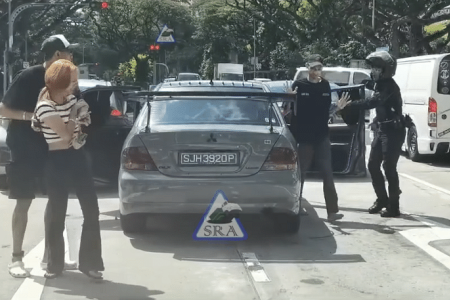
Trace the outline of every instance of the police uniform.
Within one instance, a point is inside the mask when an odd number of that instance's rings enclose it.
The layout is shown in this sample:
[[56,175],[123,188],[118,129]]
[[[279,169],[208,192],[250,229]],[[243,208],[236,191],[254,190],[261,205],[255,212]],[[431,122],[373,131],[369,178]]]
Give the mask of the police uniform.
[[[358,107],[362,109],[376,109],[376,117],[374,120],[374,139],[372,143],[368,167],[372,180],[373,187],[376,194],[377,198],[373,206],[369,208],[369,213],[377,213],[381,212],[381,217],[396,217],[400,215],[399,206],[399,199],[401,191],[399,185],[399,177],[397,171],[397,165],[406,133],[402,110],[402,99],[399,87],[392,77],[395,73],[396,67],[396,60],[386,52],[374,52],[366,58],[369,65],[382,70],[381,74],[374,76],[374,70],[372,73],[374,95],[368,99],[351,102],[348,106]],[[389,195],[386,189],[384,177],[381,168],[382,164],[389,187],[388,186]],[[382,211],[383,207],[387,210]]]

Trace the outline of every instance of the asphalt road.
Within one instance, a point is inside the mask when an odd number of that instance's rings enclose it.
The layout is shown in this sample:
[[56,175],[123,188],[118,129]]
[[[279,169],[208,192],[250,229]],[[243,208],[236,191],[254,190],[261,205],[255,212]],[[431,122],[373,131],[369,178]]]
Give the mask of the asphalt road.
[[[450,186],[447,182],[450,174],[450,160],[431,160],[425,163],[414,163],[402,156],[399,163],[401,186],[403,192],[401,202],[402,218],[384,219],[366,212],[375,198],[369,179],[336,178],[336,182],[343,219],[333,223],[327,223],[321,183],[314,179],[307,180],[303,205],[308,214],[302,220],[301,231],[295,236],[275,234],[269,220],[243,217],[242,222],[248,236],[247,241],[229,242],[209,242],[192,240],[192,236],[201,216],[163,216],[149,218],[147,233],[138,235],[123,235],[118,218],[118,200],[115,190],[99,187],[104,260],[106,269],[104,283],[93,282],[77,271],[68,271],[59,279],[45,280],[39,266],[43,251],[43,215],[46,202],[45,198],[39,198],[32,204],[25,244],[27,267],[31,268],[33,276],[27,279],[15,279],[8,276],[7,267],[11,253],[11,239],[10,228],[13,203],[5,194],[0,194],[0,206],[3,216],[0,220],[1,236],[0,262],[4,272],[0,272],[0,299],[29,300],[77,299],[128,300],[154,299],[163,300],[206,300],[237,299],[241,300],[348,299],[448,299],[450,288]],[[76,260],[82,219],[77,199],[71,197],[67,220],[67,240],[71,247],[69,255]]]

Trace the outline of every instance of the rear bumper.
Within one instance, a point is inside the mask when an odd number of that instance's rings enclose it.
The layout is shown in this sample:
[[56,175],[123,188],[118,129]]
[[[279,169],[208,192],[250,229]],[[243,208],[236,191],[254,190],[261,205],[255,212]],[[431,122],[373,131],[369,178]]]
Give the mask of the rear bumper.
[[242,209],[242,213],[247,214],[259,213],[264,209],[271,209],[275,212],[291,212],[298,213],[300,205],[299,201],[301,184],[299,174],[288,171],[269,171],[246,177],[234,178],[175,178],[165,176],[158,172],[130,171],[121,170],[119,176],[119,188],[120,210],[121,214],[125,215],[133,213],[205,213],[215,194],[219,190],[223,191],[229,202],[238,204]]
[[447,139],[441,138],[438,139],[434,138],[418,138],[418,152],[421,154],[443,154],[448,152],[450,147],[450,138],[445,138]]

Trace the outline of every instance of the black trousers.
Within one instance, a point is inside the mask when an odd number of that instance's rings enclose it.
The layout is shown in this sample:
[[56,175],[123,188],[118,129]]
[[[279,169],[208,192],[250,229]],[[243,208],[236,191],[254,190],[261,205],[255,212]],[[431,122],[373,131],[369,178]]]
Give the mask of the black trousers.
[[[397,210],[399,209],[399,198],[400,194],[399,179],[397,169],[397,165],[401,152],[401,147],[405,139],[406,129],[395,129],[383,132],[378,130],[376,131],[372,145],[368,164],[368,168],[372,178],[372,184],[377,197],[377,201],[383,204],[387,205],[388,209]],[[385,179],[381,170],[381,164],[383,167],[388,184],[389,196],[385,186]]]
[[48,264],[47,271],[54,273],[59,273],[63,271],[64,267],[65,246],[63,237],[70,185],[74,188],[80,204],[84,219],[79,252],[79,267],[80,271],[103,271],[104,267],[101,252],[101,239],[99,221],[99,210],[98,201],[90,168],[89,169],[84,150],[76,150],[72,148],[68,150],[49,151],[45,171],[45,176],[49,201],[48,208],[48,215],[49,221],[46,230],[46,236],[48,248]]
[[328,136],[317,143],[307,143],[299,142],[298,151],[301,174],[301,197],[303,194],[303,189],[306,173],[311,166],[313,159],[319,171],[323,181],[323,189],[326,206],[328,214],[339,212],[338,203],[338,196],[335,187],[333,175],[331,155],[331,144]]

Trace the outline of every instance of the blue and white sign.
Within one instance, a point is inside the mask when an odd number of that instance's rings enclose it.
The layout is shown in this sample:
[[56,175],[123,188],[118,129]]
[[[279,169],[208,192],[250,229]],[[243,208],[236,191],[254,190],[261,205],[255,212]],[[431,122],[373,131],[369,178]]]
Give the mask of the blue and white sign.
[[199,223],[193,235],[193,240],[228,240],[235,241],[246,240],[248,236],[238,217],[242,210],[238,204],[228,202],[228,201],[223,191],[217,191],[203,217]]
[[174,43],[176,42],[172,34],[173,32],[173,30],[168,28],[167,24],[166,26],[165,24],[156,40],[156,43]]
[[384,51],[388,52],[389,50],[389,46],[384,46],[386,47],[382,47],[376,48],[377,53],[379,51]]

